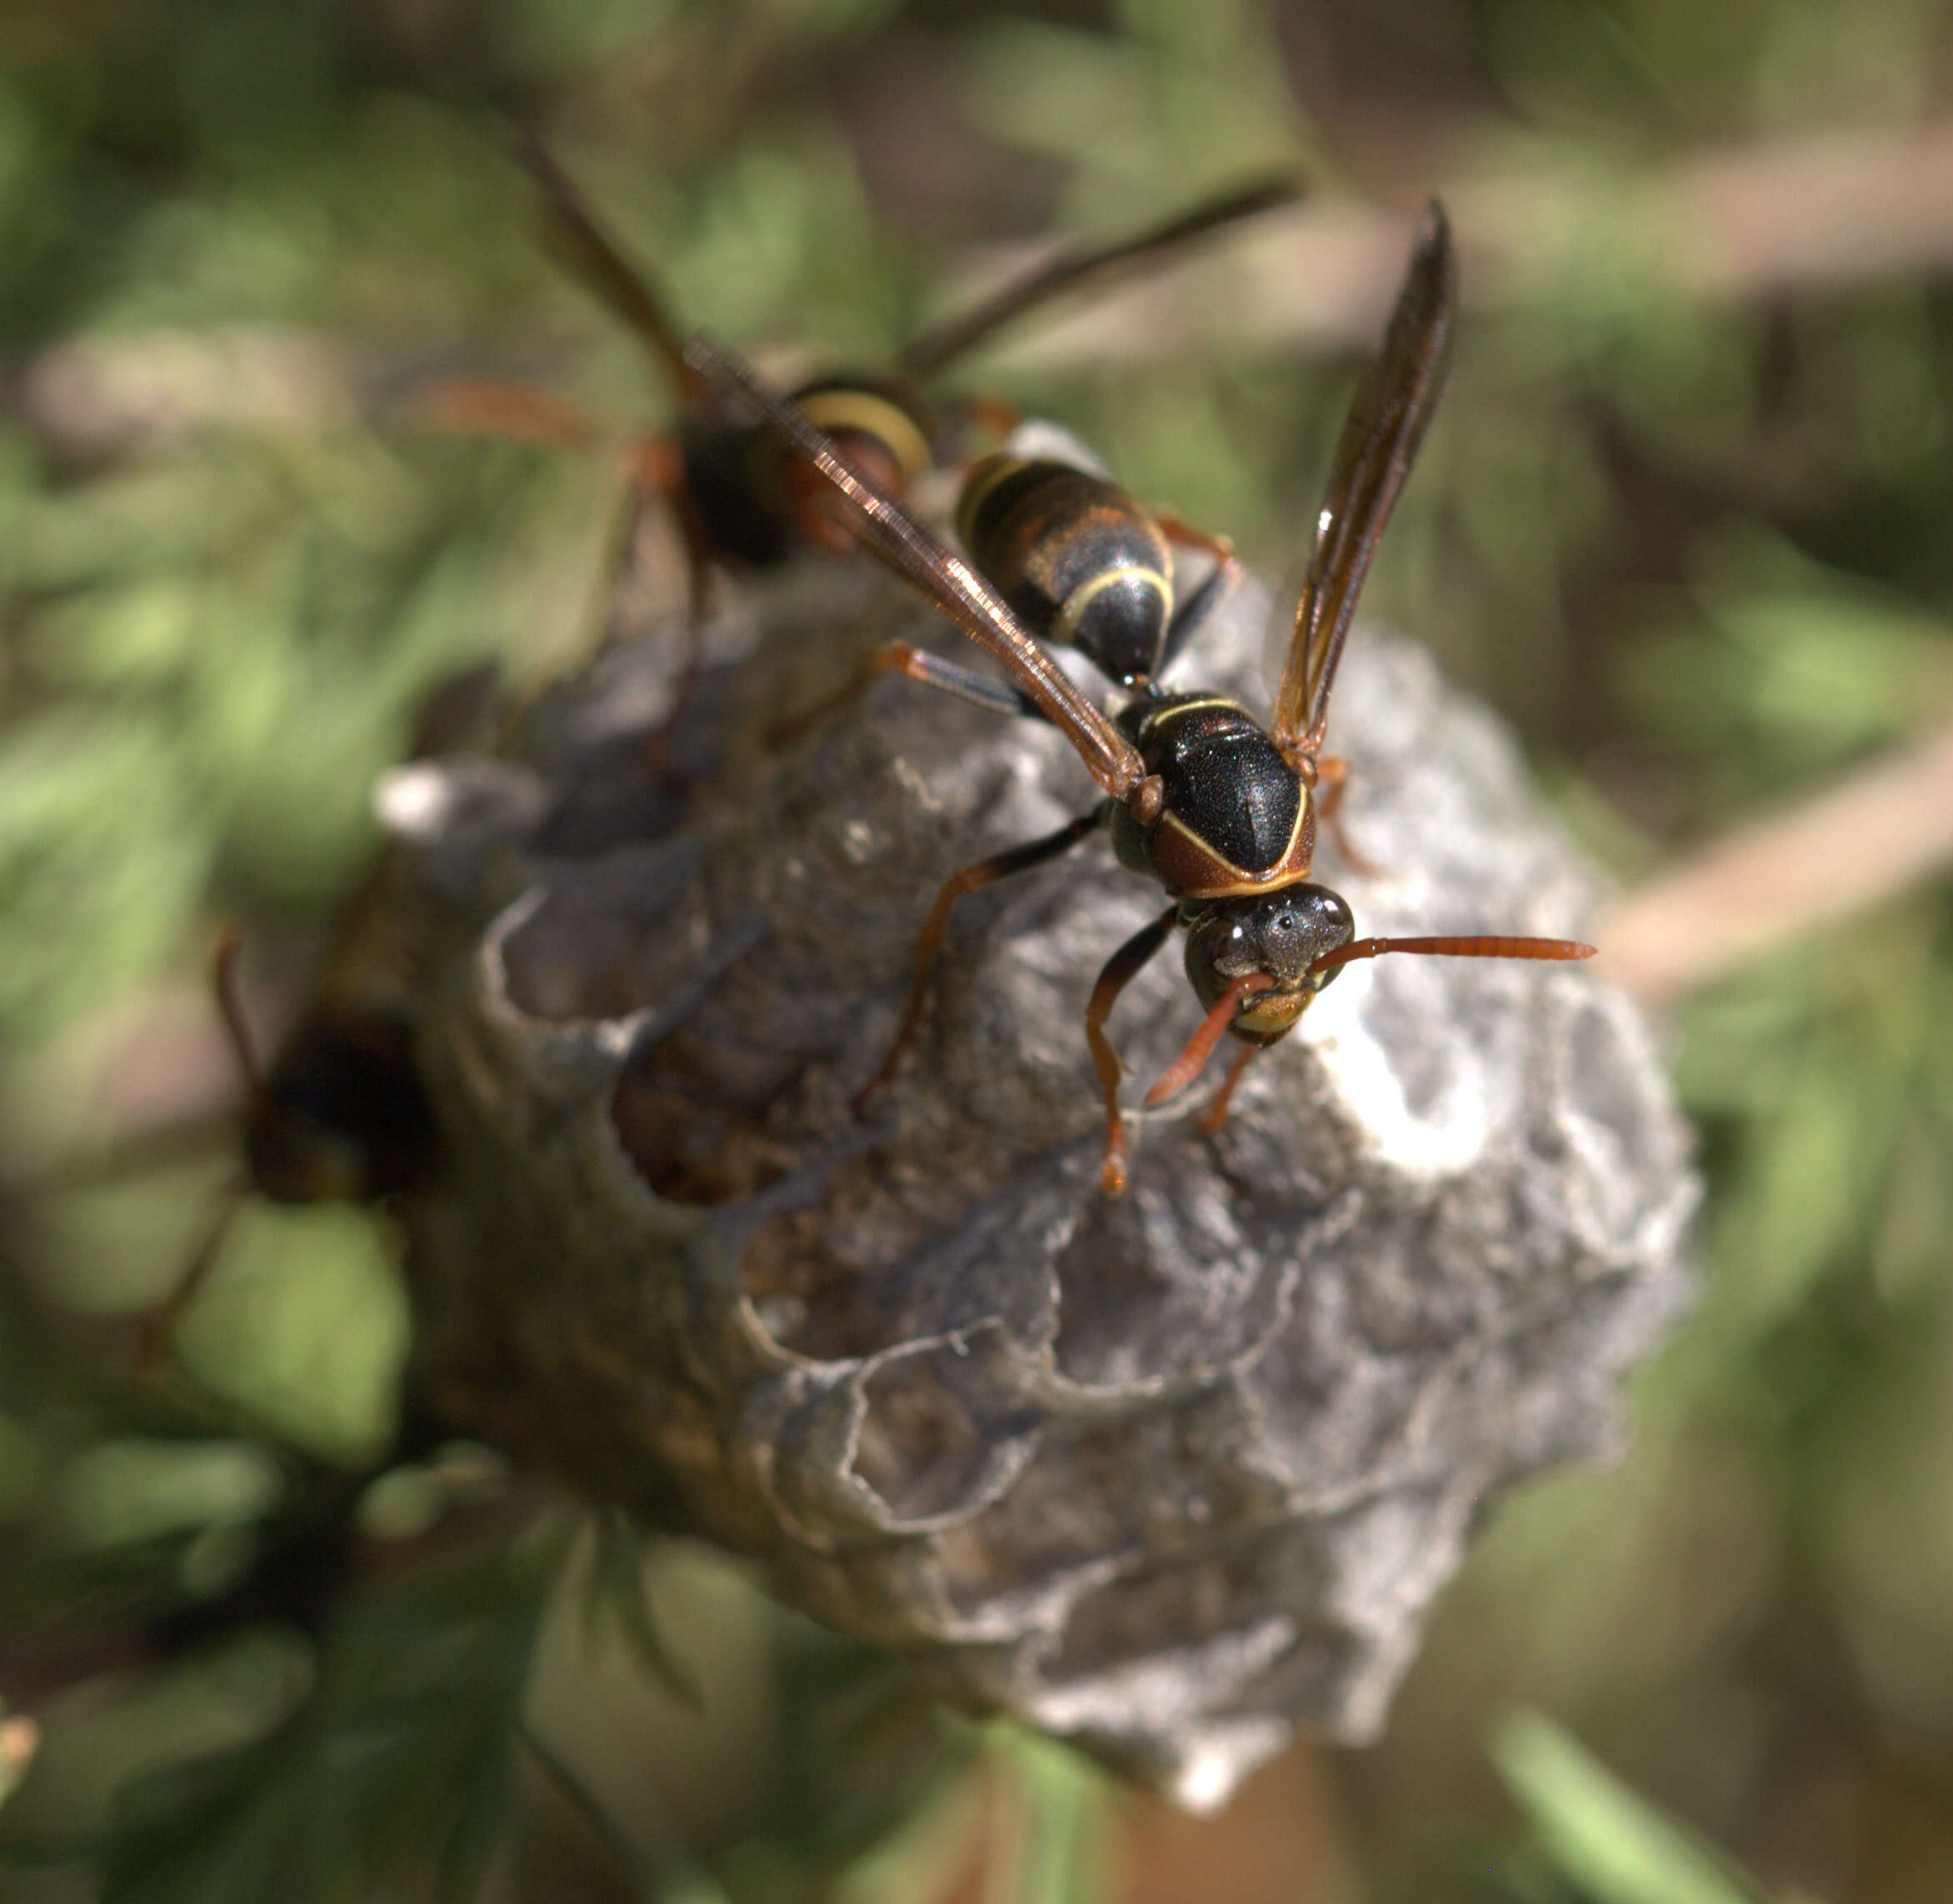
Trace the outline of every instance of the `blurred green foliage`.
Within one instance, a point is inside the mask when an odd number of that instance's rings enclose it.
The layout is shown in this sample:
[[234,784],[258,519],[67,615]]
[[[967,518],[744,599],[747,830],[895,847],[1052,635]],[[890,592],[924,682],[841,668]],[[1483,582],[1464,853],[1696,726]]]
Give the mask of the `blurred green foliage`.
[[1492,1741],[1493,1757],[1536,1827],[1541,1862],[1596,1904],[1746,1904],[1751,1889],[1721,1862],[1676,1829],[1611,1777],[1561,1730],[1536,1713],[1515,1714],[1503,1722]]
[[[22,1166],[127,1134],[117,1102],[202,1110],[222,1050],[141,1035],[197,977],[213,925],[237,917],[288,1007],[370,841],[366,788],[402,748],[418,693],[457,662],[494,654],[518,677],[577,642],[608,506],[605,471],[537,449],[438,439],[413,425],[412,392],[455,371],[523,375],[631,426],[667,413],[632,347],[537,254],[498,116],[532,114],[683,311],[736,338],[872,362],[920,317],[968,244],[1123,227],[1259,164],[1304,154],[1336,187],[1403,207],[1436,181],[1546,186],[1497,293],[1469,311],[1452,386],[1368,596],[1511,715],[1596,849],[1634,875],[1773,802],[1814,790],[1953,712],[1952,314],[1946,262],[1716,297],[1689,283],[1663,192],[1704,157],[1936,122],[1953,87],[1953,17],[1941,0],[1410,0],[1383,8],[1318,0],[373,0],[363,6],[93,2],[0,9],[0,1140]],[[637,1632],[738,1717],[696,1731],[667,1686],[652,1731],[689,1744],[633,1782],[587,1737],[524,1757],[517,1717],[567,1537],[546,1524],[517,1540],[427,1452],[392,1443],[404,1325],[383,1227],[342,1211],[241,1216],[183,1337],[192,1395],[132,1393],[17,1301],[0,1324],[0,1652],[112,1687],[53,1717],[41,1769],[7,1814],[45,1883],[95,1861],[112,1898],[296,1897],[337,1897],[470,1885],[492,1862],[517,1896],[578,1845],[624,1897],[914,1898],[943,1893],[986,1833],[997,1897],[1107,1896],[1121,1825],[1099,1781],[1044,1745],[941,1731],[848,1652],[761,1612],[729,1575],[677,1594],[689,1618]],[[1461,1895],[1618,1904],[1737,1893],[1660,1812],[1832,1903],[1932,1897],[1953,1863],[1952,967],[1944,883],[1782,949],[1691,1003],[1673,1037],[1711,1182],[1703,1308],[1641,1387],[1628,1464],[1548,1482],[1500,1515],[1378,1748],[1345,1763],[1353,1860],[1380,1896],[1448,1897],[1456,1843],[1523,1832]],[[1194,360],[1024,368],[998,389],[1095,441],[1134,488],[1228,532],[1277,572],[1299,549],[1350,370],[1227,332]],[[0,1217],[16,1284],[97,1317],[153,1301],[197,1247],[217,1193],[207,1159]],[[318,1561],[363,1512],[383,1552],[485,1511],[497,1537],[347,1597],[341,1617],[268,1592],[262,1563],[295,1540]],[[1499,1735],[1519,1820],[1481,1782],[1494,1713],[1527,1699],[1602,1750],[1611,1777],[1539,1724]],[[295,1637],[191,1647],[170,1622],[198,1609]]]

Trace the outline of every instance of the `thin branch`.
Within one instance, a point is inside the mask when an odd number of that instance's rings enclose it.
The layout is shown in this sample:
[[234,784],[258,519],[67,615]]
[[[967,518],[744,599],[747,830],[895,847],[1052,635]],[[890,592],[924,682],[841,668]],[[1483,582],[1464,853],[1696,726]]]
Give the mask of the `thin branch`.
[[[1943,267],[1953,257],[1953,118],[1911,128],[1836,132],[1700,152],[1657,171],[1603,172],[1549,151],[1536,167],[1440,182],[1465,260],[1464,292],[1468,306],[1551,304],[1596,277],[1599,261],[1643,295],[1722,302]],[[1381,327],[1402,271],[1416,211],[1389,212],[1366,201],[1322,196],[1266,218],[1265,225],[1200,267],[1096,298],[1085,312],[1031,332],[1008,350],[1013,364],[1041,366],[1175,357],[1226,336],[1316,347],[1370,342]],[[995,254],[994,275],[1023,268],[1028,252]]]
[[[1953,259],[1953,118],[1911,128],[1840,132],[1698,153],[1659,171],[1606,174],[1548,153],[1536,167],[1440,182],[1465,257],[1468,304],[1552,303],[1594,273],[1595,260],[1631,261],[1637,288],[1719,302],[1941,267]],[[53,439],[99,452],[216,426],[317,429],[387,409],[413,370],[435,373],[428,338],[344,340],[269,327],[240,326],[63,341],[25,365],[17,403]],[[1401,276],[1413,218],[1352,197],[1315,197],[1192,268],[1096,296],[1077,314],[1031,327],[1007,349],[1014,364],[1046,366],[1165,358],[1236,336],[1296,347],[1343,347],[1374,340]],[[965,297],[1017,275],[1060,249],[1043,243],[990,248],[950,277]]]
[[1626,896],[1597,924],[1596,972],[1651,1007],[1670,1006],[1749,959],[1871,908],[1953,864],[1953,729],[1947,729],[1874,763],[1818,795],[1736,830]]

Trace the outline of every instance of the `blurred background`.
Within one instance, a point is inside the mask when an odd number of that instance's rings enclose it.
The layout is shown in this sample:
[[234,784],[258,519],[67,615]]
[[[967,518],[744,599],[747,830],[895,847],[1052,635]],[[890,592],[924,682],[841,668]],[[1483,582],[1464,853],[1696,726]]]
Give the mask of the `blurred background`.
[[[1716,1903],[1753,1896],[1878,1904],[1953,1897],[1953,943],[1940,852],[1953,782],[1876,778],[1886,757],[1927,762],[1953,714],[1953,7],[1921,0],[295,0],[0,4],[0,1576],[1,1791],[0,1899],[497,1897]],[[770,1609],[731,1565],[573,1512],[403,1407],[397,1237],[373,1214],[242,1202],[177,1340],[186,1380],[133,1380],[132,1319],[164,1297],[234,1201],[239,1082],[206,976],[217,927],[243,927],[249,1005],[268,1031],[297,1012],[373,838],[367,799],[431,681],[489,657],[521,682],[577,652],[613,512],[615,459],[428,431],[415,393],[458,373],[518,377],[632,432],[672,413],[632,344],[547,262],[505,130],[530,118],[686,314],[742,342],[868,363],[1046,240],[1121,232],[1271,163],[1308,167],[1311,203],[1116,296],[1026,322],[950,380],[1071,425],[1133,487],[1286,572],[1303,548],[1352,376],[1392,294],[1416,206],[1441,189],[1459,223],[1466,302],[1451,389],[1366,597],[1516,723],[1551,799],[1631,897],[1738,827],[1872,784],[1833,854],[1756,901],[1780,930],[1741,961],[1677,927],[1683,972],[1655,985],[1708,1179],[1701,1307],[1636,1388],[1621,1465],[1551,1478],[1499,1505],[1376,1746],[1291,1752],[1216,1821],[1180,1820],[1024,1735],[933,1715],[881,1663]]]

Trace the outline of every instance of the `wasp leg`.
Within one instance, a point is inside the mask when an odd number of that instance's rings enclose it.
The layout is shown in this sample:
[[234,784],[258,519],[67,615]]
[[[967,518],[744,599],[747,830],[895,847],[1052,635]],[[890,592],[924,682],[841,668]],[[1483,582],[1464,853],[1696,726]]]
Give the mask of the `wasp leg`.
[[687,568],[687,628],[696,643],[696,632],[712,611],[712,557],[709,540],[691,497],[682,442],[675,434],[642,437],[631,448],[626,463],[627,498],[632,511],[623,526],[627,532],[619,545],[610,572],[614,582],[622,581],[635,543],[635,529],[647,500],[656,497],[667,506],[680,537]]
[[870,672],[900,672],[908,678],[952,694],[991,712],[1041,718],[1044,712],[1027,693],[995,677],[952,663],[932,653],[904,642],[890,642],[879,650],[872,661]]
[[775,751],[792,744],[866,690],[878,674],[892,672],[954,695],[991,712],[1043,718],[1043,709],[1028,695],[1008,683],[953,663],[904,642],[885,643],[837,690],[806,711],[775,723],[766,731],[767,744]]
[[1203,627],[1231,597],[1244,572],[1230,541],[1194,528],[1176,516],[1166,512],[1155,517],[1168,541],[1207,552],[1214,558],[1214,567],[1198,588],[1180,605],[1166,630],[1156,674],[1163,673],[1191,639]]
[[[487,437],[594,455],[615,449],[617,437],[582,407],[523,385],[490,379],[453,378],[429,384],[412,398],[408,412],[420,427],[437,432]],[[687,566],[688,612],[695,626],[709,613],[709,547],[690,503],[680,441],[669,433],[642,437],[624,451],[622,492],[612,521],[594,596],[600,645],[609,639],[610,612],[631,554],[647,499],[656,496],[671,508],[683,542]]]
[[892,1077],[902,1054],[918,1029],[926,1004],[935,960],[941,952],[955,902],[965,894],[1054,859],[1095,831],[1101,824],[1101,813],[1096,808],[1047,836],[962,867],[948,878],[940,890],[917,942],[915,975],[902,1022],[892,1046],[877,1070],[857,1092],[852,1103],[857,1116],[862,1115],[867,1101]]
[[1247,1066],[1264,1047],[1244,1044],[1236,1055],[1219,1089],[1197,1121],[1200,1129],[1209,1134],[1217,1133],[1225,1123],[1232,1097]]
[[955,406],[954,413],[957,423],[964,428],[1002,441],[1011,436],[1022,421],[1022,412],[1006,400],[981,397],[962,398]]
[[[687,618],[684,633],[691,657],[673,669],[687,687],[697,672],[697,627],[709,615],[711,602],[710,547],[691,502],[680,440],[668,433],[642,437],[623,451],[620,494],[613,508],[587,618],[597,632],[591,645],[600,651],[616,637],[616,602],[626,581],[647,502],[655,497],[670,510],[682,542],[687,567]],[[439,432],[491,437],[592,455],[615,451],[616,438],[598,419],[583,408],[526,386],[489,379],[454,378],[428,385],[413,397],[409,412],[421,427]]]
[[1111,957],[1096,982],[1086,1011],[1086,1035],[1103,1090],[1106,1117],[1106,1139],[1101,1172],[1101,1188],[1106,1194],[1118,1194],[1126,1188],[1126,1131],[1119,1104],[1119,1085],[1124,1067],[1101,1028],[1121,992],[1157,952],[1178,919],[1177,904],[1140,930]]
[[1199,549],[1211,555],[1218,567],[1231,567],[1238,574],[1240,566],[1231,540],[1197,528],[1171,511],[1156,512],[1155,520],[1166,539],[1184,547]]
[[176,1337],[181,1321],[205,1284],[217,1260],[247,1187],[242,1180],[223,1192],[217,1216],[179,1274],[168,1296],[138,1318],[135,1340],[135,1365],[139,1374],[155,1375],[173,1361]]
[[1386,877],[1386,870],[1353,847],[1339,816],[1350,773],[1350,763],[1345,757],[1326,754],[1318,762],[1316,806],[1319,820],[1331,831],[1340,856],[1353,872],[1367,877]]
[[438,433],[486,437],[593,454],[615,437],[595,416],[582,407],[521,383],[497,379],[461,377],[439,379],[419,387],[406,399],[405,414],[417,427]]

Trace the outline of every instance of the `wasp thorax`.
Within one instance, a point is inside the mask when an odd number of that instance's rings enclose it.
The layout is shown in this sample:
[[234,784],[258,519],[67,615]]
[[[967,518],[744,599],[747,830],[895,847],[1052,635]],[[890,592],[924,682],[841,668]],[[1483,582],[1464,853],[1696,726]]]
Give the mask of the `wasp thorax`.
[[1345,900],[1326,887],[1301,882],[1266,895],[1220,902],[1203,912],[1190,929],[1185,955],[1186,971],[1204,1006],[1212,1007],[1232,981],[1256,972],[1269,973],[1276,981],[1273,991],[1249,997],[1234,1028],[1247,1037],[1278,1037],[1292,1024],[1304,1005],[1341,971],[1341,966],[1312,972],[1314,961],[1354,938],[1354,918]]

